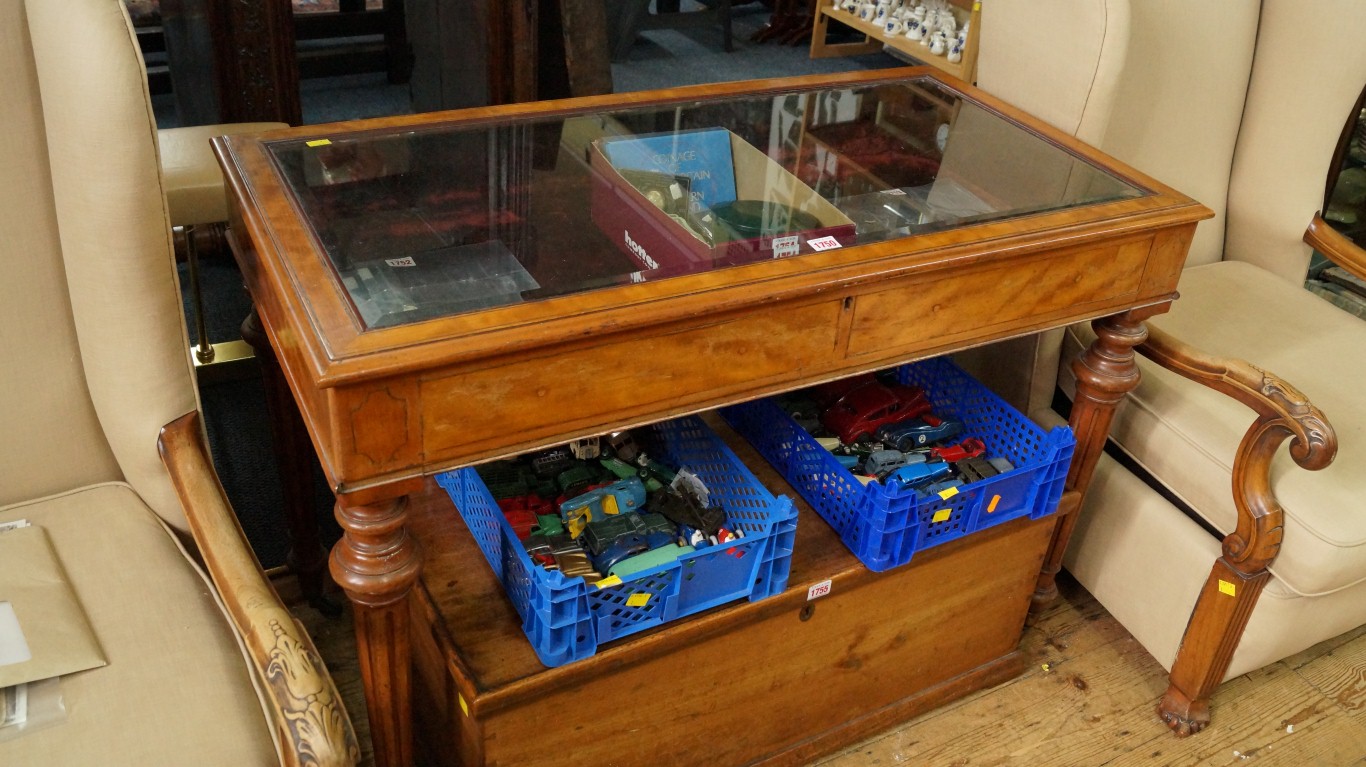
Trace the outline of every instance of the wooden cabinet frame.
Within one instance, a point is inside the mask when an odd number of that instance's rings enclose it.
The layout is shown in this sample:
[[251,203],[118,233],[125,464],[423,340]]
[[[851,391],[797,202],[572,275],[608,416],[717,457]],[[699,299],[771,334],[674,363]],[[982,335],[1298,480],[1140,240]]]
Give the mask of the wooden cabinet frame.
[[[1097,317],[1101,339],[1088,351],[1072,421],[1079,442],[1063,502],[1063,517],[1038,585],[1039,600],[1049,599],[1070,524],[1105,440],[1115,403],[1138,382],[1131,351],[1144,337],[1143,320],[1170,305],[1196,223],[1212,214],[1204,206],[988,95],[923,67],[828,76],[734,83],[291,129],[259,137],[224,137],[214,142],[232,193],[231,241],[272,349],[338,501],[337,516],[346,533],[331,554],[331,572],[353,602],[378,764],[411,763],[410,590],[420,574],[422,554],[406,528],[408,497],[435,472],[585,436],[655,421]],[[931,75],[985,109],[1149,192],[1144,196],[656,281],[604,289],[365,332],[271,164],[263,140],[348,136],[360,132],[429,127],[448,122],[476,124],[722,97],[895,81]],[[487,405],[500,397],[518,402],[515,428],[492,428]],[[593,397],[584,397],[583,380],[595,382]]]

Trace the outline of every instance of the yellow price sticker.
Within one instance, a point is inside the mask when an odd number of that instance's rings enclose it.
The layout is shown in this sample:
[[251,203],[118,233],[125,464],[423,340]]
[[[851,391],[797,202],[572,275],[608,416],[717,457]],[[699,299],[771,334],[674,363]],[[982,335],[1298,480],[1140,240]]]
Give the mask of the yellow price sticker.
[[329,146],[332,142],[328,139],[316,139],[307,141],[305,146],[312,147]]
[[946,521],[952,516],[952,509],[941,509],[934,512],[931,519],[932,523],[938,523]]
[[991,513],[995,511],[999,502],[1001,499],[1001,495],[994,495],[990,501],[987,507],[987,512]]
[[622,583],[622,579],[618,576],[613,575],[602,579],[596,583],[596,587],[599,589],[607,588],[618,585]]
[[1236,596],[1236,586],[1234,583],[1220,579],[1218,582],[1218,588],[1221,593],[1231,596]]
[[469,707],[467,702],[462,695],[458,694],[458,701],[463,714],[467,717],[469,716]]
[[959,491],[958,491],[957,487],[950,487],[938,493],[939,497],[944,500],[947,500],[957,495]]
[[632,607],[644,607],[650,602],[652,595],[648,593],[636,593],[627,598],[626,605]]

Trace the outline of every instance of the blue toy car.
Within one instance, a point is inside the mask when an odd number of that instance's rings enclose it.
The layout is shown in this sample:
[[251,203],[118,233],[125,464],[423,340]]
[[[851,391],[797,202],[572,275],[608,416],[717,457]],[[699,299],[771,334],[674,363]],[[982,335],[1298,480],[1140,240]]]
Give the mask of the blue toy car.
[[886,482],[903,487],[916,487],[949,477],[953,471],[949,463],[938,462],[927,462],[907,465],[894,471],[887,477]]
[[876,437],[890,447],[904,452],[954,438],[963,432],[964,426],[960,420],[952,418],[942,419],[927,415],[920,418],[880,427]]

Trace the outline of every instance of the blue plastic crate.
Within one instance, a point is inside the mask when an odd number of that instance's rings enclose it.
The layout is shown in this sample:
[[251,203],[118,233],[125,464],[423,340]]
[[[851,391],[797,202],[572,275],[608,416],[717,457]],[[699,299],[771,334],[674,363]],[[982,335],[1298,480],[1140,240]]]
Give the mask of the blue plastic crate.
[[646,448],[666,464],[688,468],[707,484],[711,500],[725,509],[732,527],[743,531],[744,537],[734,543],[704,548],[673,562],[629,576],[618,585],[600,588],[533,563],[474,467],[439,474],[436,481],[445,488],[522,619],[523,629],[543,664],[554,667],[595,654],[599,644],[744,597],[753,602],[786,589],[798,512],[790,499],[771,495],[724,443],[697,417],[686,417],[650,426],[654,438]]
[[840,535],[845,544],[871,570],[882,571],[906,564],[918,551],[1024,515],[1036,519],[1056,511],[1076,440],[1066,426],[1044,431],[958,367],[945,359],[931,359],[898,368],[900,382],[923,388],[937,415],[960,418],[966,427],[962,437],[977,437],[986,444],[988,457],[1004,456],[1016,467],[1011,471],[962,486],[951,498],[921,497],[914,490],[875,482],[863,485],[778,405],[769,399],[724,408],[721,415],[760,452]]

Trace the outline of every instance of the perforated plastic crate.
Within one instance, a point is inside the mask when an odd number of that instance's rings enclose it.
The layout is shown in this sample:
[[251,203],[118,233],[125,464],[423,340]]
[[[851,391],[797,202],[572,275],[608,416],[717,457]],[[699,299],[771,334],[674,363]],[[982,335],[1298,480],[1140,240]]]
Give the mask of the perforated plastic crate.
[[703,548],[676,561],[637,573],[605,588],[540,567],[531,560],[475,469],[466,468],[437,475],[437,482],[446,489],[522,619],[523,629],[543,664],[553,667],[593,655],[600,644],[743,597],[756,601],[786,589],[798,514],[791,499],[771,495],[724,443],[697,417],[686,417],[650,426],[653,436],[646,449],[666,464],[688,468],[706,483],[711,500],[725,509],[731,526],[744,532],[744,537],[733,543]]
[[932,359],[900,367],[897,374],[902,383],[923,387],[937,415],[962,419],[966,430],[962,436],[982,438],[989,457],[1004,456],[1015,469],[962,487],[949,498],[919,496],[914,490],[875,482],[863,485],[774,401],[761,400],[723,409],[721,415],[760,452],[841,536],[848,548],[871,570],[882,571],[908,563],[917,551],[958,538],[1011,519],[1027,516],[1036,519],[1056,511],[1076,440],[1066,426],[1044,431],[948,360]]

